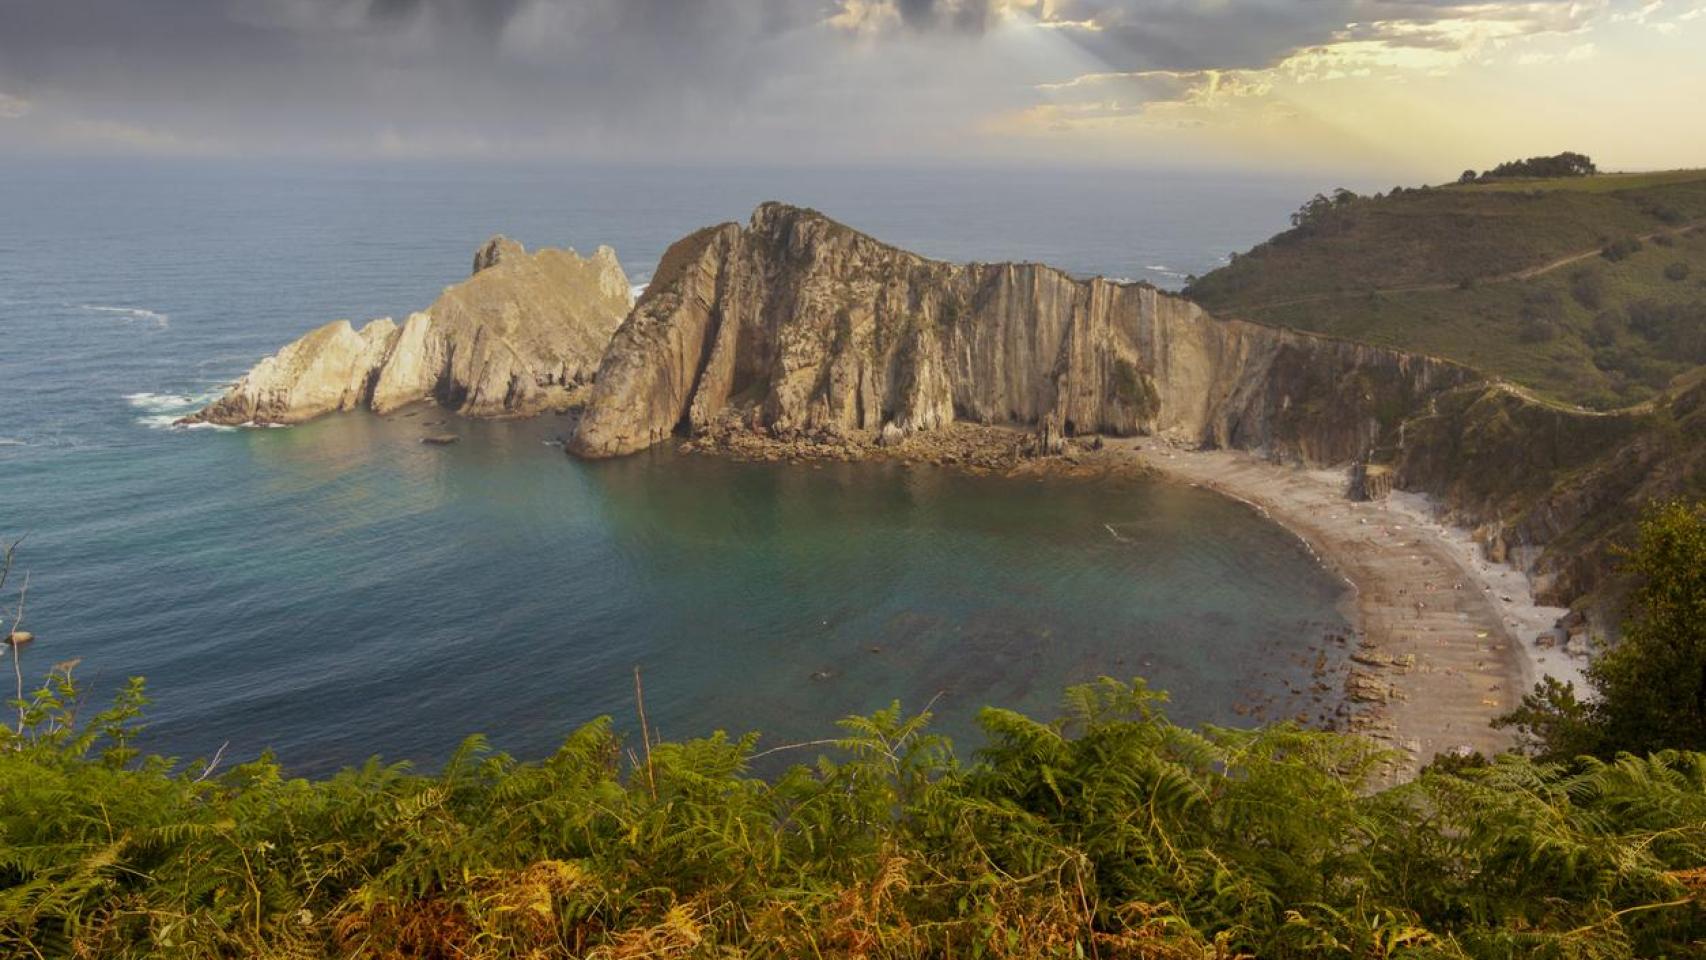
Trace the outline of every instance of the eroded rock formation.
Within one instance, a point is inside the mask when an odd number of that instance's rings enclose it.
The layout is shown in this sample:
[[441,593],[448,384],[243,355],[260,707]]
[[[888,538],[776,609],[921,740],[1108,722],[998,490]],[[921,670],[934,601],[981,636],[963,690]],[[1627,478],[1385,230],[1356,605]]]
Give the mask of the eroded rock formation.
[[530,255],[515,241],[496,236],[476,252],[472,277],[448,288],[428,309],[410,315],[401,326],[384,317],[356,329],[345,319],[322,326],[257,364],[215,403],[185,419],[189,422],[280,424],[299,423],[327,413],[367,406],[382,413],[413,402],[432,400],[463,415],[488,417],[529,415],[570,406],[595,373],[608,340],[632,305],[629,283],[611,248],[603,247],[586,259],[571,250],[543,249]]
[[668,250],[646,294],[614,336],[570,449],[583,456],[616,456],[640,450],[679,430],[697,434],[728,418],[773,434],[835,437],[863,431],[889,440],[939,427],[956,418],[988,423],[1035,424],[1051,418],[1067,433],[1154,434],[1218,446],[1260,448],[1309,464],[1348,461],[1382,442],[1430,394],[1473,378],[1471,371],[1443,361],[1263,326],[1214,320],[1193,304],[1147,285],[1078,278],[1040,264],[947,264],[888,246],[812,211],[768,203],[756,211],[747,227],[727,223],[689,236]]

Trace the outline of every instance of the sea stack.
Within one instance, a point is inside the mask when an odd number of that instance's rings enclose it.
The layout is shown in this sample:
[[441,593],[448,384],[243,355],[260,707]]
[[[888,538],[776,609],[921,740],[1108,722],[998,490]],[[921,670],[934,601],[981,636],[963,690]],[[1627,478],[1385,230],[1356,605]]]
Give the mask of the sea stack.
[[412,314],[400,326],[389,318],[374,319],[358,330],[346,319],[322,326],[259,362],[220,399],[182,422],[229,424],[295,424],[332,412],[367,406],[381,414],[418,401],[431,400],[462,415],[480,417],[524,416],[569,408],[593,377],[609,339],[633,304],[630,286],[613,250],[602,246],[589,258],[569,250],[543,249],[529,255],[520,243],[498,235],[481,246],[474,256],[472,277],[450,287],[426,310]]

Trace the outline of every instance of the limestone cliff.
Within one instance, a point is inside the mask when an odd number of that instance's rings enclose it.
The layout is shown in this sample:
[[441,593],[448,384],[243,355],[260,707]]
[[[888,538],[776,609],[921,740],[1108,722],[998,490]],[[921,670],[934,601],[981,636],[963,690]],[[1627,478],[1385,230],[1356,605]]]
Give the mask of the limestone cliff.
[[346,319],[325,325],[261,361],[216,402],[188,418],[186,422],[287,424],[365,405],[380,413],[427,399],[467,416],[519,416],[568,407],[594,374],[609,339],[632,304],[629,284],[611,248],[602,247],[589,259],[570,250],[544,249],[530,255],[517,242],[496,236],[475,253],[473,276],[448,288],[428,309],[410,315],[401,327],[388,318],[373,320],[357,331]]
[[888,246],[814,212],[768,203],[756,211],[747,227],[729,223],[691,235],[667,251],[646,294],[613,338],[570,450],[585,456],[614,456],[641,450],[680,429],[693,434],[728,419],[783,436],[903,435],[935,429],[956,418],[989,423],[1057,423],[1066,433],[1155,434],[1211,445],[1261,449],[1306,463],[1339,462],[1359,456],[1391,435],[1402,416],[1437,391],[1474,378],[1465,368],[1438,360],[1261,326],[1215,320],[1191,303],[1146,285],[1077,278],[1038,263],[949,265]]

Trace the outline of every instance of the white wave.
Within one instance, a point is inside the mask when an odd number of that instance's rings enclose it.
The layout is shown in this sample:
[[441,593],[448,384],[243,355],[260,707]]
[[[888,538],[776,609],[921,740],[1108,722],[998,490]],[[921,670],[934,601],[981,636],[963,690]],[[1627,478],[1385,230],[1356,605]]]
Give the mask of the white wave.
[[1183,277],[1185,274],[1166,265],[1159,264],[1145,265],[1146,270],[1166,276],[1171,277]]
[[159,329],[167,329],[170,318],[168,314],[143,308],[98,304],[74,304],[75,308],[83,311],[121,316],[126,322],[139,320],[151,322]]
[[164,414],[154,414],[138,418],[136,422],[149,429],[164,430],[202,430],[229,431],[237,428],[228,425],[208,423],[195,423],[183,424],[178,422],[185,413],[166,413]]
[[222,389],[195,393],[166,393],[140,392],[124,395],[125,400],[132,408],[147,414],[137,418],[137,423],[150,429],[212,429],[230,429],[217,424],[196,424],[178,425],[178,420],[202,408],[222,395]]
[[187,394],[167,394],[148,392],[138,392],[123,396],[129,405],[137,409],[158,412],[171,412],[190,409],[196,405],[197,397]]
[[638,300],[645,292],[649,286],[649,281],[644,283],[632,284],[630,288],[632,298]]
[[0,446],[26,446],[29,444],[25,440],[16,438],[0,437]]

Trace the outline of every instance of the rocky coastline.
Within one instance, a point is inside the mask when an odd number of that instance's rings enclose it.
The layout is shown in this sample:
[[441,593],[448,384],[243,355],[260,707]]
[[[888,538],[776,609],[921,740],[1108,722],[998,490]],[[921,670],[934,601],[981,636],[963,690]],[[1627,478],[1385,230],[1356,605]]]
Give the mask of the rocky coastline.
[[[1552,624],[1511,610],[1521,605],[1567,623],[1556,644],[1586,645],[1583,614],[1555,610],[1602,584],[1616,530],[1638,500],[1663,494],[1700,465],[1704,448],[1667,439],[1706,418],[1706,380],[1646,408],[1607,415],[1561,407],[1442,359],[1209,315],[1191,301],[1147,285],[1078,278],[1038,263],[943,264],[880,242],[814,211],[768,202],[745,223],[710,226],[672,245],[637,304],[610,249],[585,258],[494,238],[474,256],[474,275],[405,323],[329,324],[269,357],[190,423],[291,423],[362,405],[381,413],[424,400],[469,417],[574,412],[563,447],[580,458],[615,457],[670,442],[683,452],[768,462],[876,461],[926,463],[983,474],[1103,478],[1164,473],[1246,501],[1290,529],[1356,587],[1358,628],[1348,647],[1341,702],[1324,719],[1387,739],[1416,765],[1438,752],[1497,749],[1505,739],[1485,726],[1538,674],[1530,647]],[[1428,517],[1391,518],[1401,496],[1429,495]],[[1368,525],[1409,534],[1387,544],[1369,536]],[[1568,662],[1539,671],[1570,674]]]
[[580,403],[611,336],[632,305],[631,288],[613,250],[605,246],[586,259],[571,250],[544,249],[530,254],[518,243],[498,235],[475,252],[471,277],[450,287],[426,310],[414,313],[400,326],[389,318],[374,319],[359,329],[342,319],[320,327],[259,362],[214,403],[179,422],[186,424],[273,425],[301,423],[326,414],[366,407],[382,415],[413,403],[430,401],[467,417],[508,417],[563,411]]

